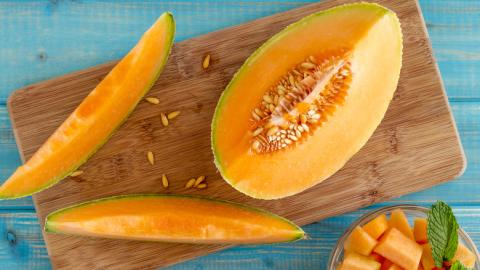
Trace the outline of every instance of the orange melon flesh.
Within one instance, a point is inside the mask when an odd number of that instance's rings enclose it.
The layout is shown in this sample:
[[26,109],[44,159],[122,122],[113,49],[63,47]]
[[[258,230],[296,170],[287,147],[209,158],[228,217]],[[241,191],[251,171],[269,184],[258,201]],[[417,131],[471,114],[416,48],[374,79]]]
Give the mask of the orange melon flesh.
[[388,228],[388,222],[387,218],[385,214],[381,214],[363,226],[363,229],[371,236],[375,239],[378,239]]
[[400,209],[396,209],[392,211],[389,222],[389,227],[398,229],[401,232],[407,237],[412,240],[415,240],[414,235],[412,229],[409,224],[408,220],[404,212]]
[[415,241],[418,243],[423,244],[428,242],[427,231],[427,223],[428,223],[426,218],[416,218],[414,221],[414,233]]
[[379,270],[381,266],[382,265],[378,262],[368,257],[353,252],[348,255],[347,255],[342,263],[341,270]]
[[421,264],[425,270],[431,270],[436,267],[435,264],[435,262],[432,256],[432,252],[431,245],[428,243],[422,245],[423,251],[421,259]]
[[0,188],[0,199],[11,199],[30,195],[51,186],[64,178],[86,161],[111,135],[116,128],[123,122],[143,96],[149,90],[156,80],[164,67],[172,46],[175,29],[173,17],[170,13],[164,13],[144,35],[138,43],[112,70],[50,137],[26,163],[18,168],[13,174]]
[[[212,123],[212,147],[217,167],[225,180],[238,190],[254,198],[267,199],[277,199],[298,193],[326,179],[338,170],[365,144],[383,118],[398,83],[402,58],[402,36],[399,21],[393,12],[379,5],[366,3],[357,3],[337,7],[311,15],[291,25],[273,37],[251,55],[226,88],[217,105]],[[261,100],[266,90],[273,85],[293,67],[312,55],[321,59],[330,51],[346,50],[351,58],[352,79],[343,105],[339,106],[329,119],[314,131],[304,140],[286,149],[267,154],[257,154],[252,152],[250,126],[251,112]]]
[[475,254],[471,251],[464,245],[461,243],[459,243],[455,254],[452,260],[452,262],[459,261],[465,266],[469,268],[470,268],[474,267],[476,259],[476,258]]
[[378,244],[375,248],[374,251],[392,262],[402,267],[406,270],[417,270],[423,251],[422,247],[412,240],[408,238],[401,232],[395,228],[391,228],[382,236]]
[[371,255],[373,248],[377,245],[377,241],[373,238],[361,227],[357,226],[350,234],[346,242],[345,243],[344,247],[346,251],[353,251],[365,256]]
[[302,229],[285,219],[265,211],[229,202],[190,196],[150,195],[133,195],[113,197],[89,202],[60,210],[48,215],[45,226],[47,232],[97,237],[152,241],[192,243],[256,244],[293,241],[305,237]]

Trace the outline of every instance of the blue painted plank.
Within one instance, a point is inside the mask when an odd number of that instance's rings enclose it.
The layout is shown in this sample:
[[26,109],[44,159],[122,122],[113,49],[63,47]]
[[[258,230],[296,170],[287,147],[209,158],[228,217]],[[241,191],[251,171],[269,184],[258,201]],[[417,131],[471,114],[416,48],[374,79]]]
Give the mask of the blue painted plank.
[[[0,24],[3,28],[0,32],[0,58],[3,62],[0,66],[0,104],[5,103],[7,97],[12,90],[46,79],[108,61],[120,58],[135,42],[161,12],[168,10],[174,12],[178,24],[177,41],[300,6],[312,1],[285,0],[267,1],[238,1],[146,1],[142,2],[128,1],[24,1],[20,4],[14,1],[0,1]],[[478,88],[478,82],[474,79],[479,67],[480,49],[477,45],[480,38],[479,16],[480,2],[464,0],[460,1],[446,1],[425,0],[421,1],[434,47],[449,95],[453,98],[480,97],[474,89]]]

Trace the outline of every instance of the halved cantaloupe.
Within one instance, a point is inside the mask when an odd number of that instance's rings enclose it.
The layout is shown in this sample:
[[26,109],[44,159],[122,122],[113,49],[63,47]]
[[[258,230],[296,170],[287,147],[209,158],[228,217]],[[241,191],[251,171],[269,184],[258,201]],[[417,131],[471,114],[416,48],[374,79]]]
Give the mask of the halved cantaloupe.
[[379,243],[374,249],[374,251],[392,262],[402,267],[406,270],[417,270],[418,266],[420,262],[423,250],[421,246],[414,241],[410,239],[397,229],[395,228],[391,228],[381,237]]
[[378,262],[366,256],[361,255],[354,252],[352,252],[347,255],[342,263],[340,270],[380,270],[381,264]]
[[252,197],[264,199],[274,199],[296,194],[326,179],[342,167],[367,141],[381,121],[393,96],[399,77],[402,59],[402,35],[399,21],[394,12],[376,4],[358,3],[340,6],[311,15],[289,26],[274,36],[250,56],[231,81],[219,99],[212,122],[212,147],[215,158],[215,163],[224,179],[238,190]]
[[377,245],[377,241],[373,238],[361,227],[357,226],[350,234],[344,245],[345,251],[353,251],[365,256],[369,256],[372,252],[373,248]]
[[414,233],[415,241],[420,244],[424,244],[428,242],[427,231],[427,226],[428,222],[426,218],[416,218],[414,221]]
[[415,240],[414,236],[413,231],[409,224],[408,220],[404,212],[400,209],[396,209],[391,212],[391,214],[389,222],[389,227],[398,229],[401,232],[407,237],[412,240]]
[[82,164],[99,148],[106,142],[113,132],[126,118],[132,111],[143,96],[152,86],[162,71],[168,58],[173,42],[175,27],[173,16],[169,13],[164,13],[144,35],[136,46],[125,56],[85,99],[79,106],[24,165],[20,166],[0,188],[0,199],[12,199],[33,194],[53,185],[67,176]]
[[89,202],[57,211],[48,215],[44,229],[48,232],[86,236],[151,241],[194,243],[203,243],[244,244],[284,242],[297,240],[304,237],[303,230],[288,220],[267,212],[235,203],[191,196],[169,195],[132,195],[113,197]]
[[374,239],[378,239],[388,228],[388,222],[387,218],[385,214],[381,214],[363,226],[363,229],[373,237]]
[[452,260],[452,263],[458,260],[459,261],[465,266],[470,268],[474,267],[476,259],[476,258],[475,254],[464,245],[461,243],[459,243],[455,254]]

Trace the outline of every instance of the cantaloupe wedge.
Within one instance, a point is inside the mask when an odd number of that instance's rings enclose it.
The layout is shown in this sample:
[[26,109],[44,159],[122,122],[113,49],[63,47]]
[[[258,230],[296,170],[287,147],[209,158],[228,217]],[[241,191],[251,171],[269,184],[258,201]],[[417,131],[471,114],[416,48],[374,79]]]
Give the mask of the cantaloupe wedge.
[[422,254],[423,250],[421,246],[412,240],[407,237],[401,232],[395,228],[390,228],[380,239],[378,245],[374,248],[374,252],[378,253],[395,264],[396,264],[402,267],[406,270],[417,270]]
[[464,245],[461,243],[459,243],[455,254],[452,260],[452,262],[459,261],[465,266],[471,268],[475,265],[476,258],[475,254]]
[[435,262],[432,256],[432,252],[431,245],[428,243],[424,244],[422,246],[423,251],[421,259],[421,264],[425,270],[431,270],[435,268]]
[[415,240],[417,243],[424,244],[428,242],[427,233],[427,219],[425,218],[416,218],[414,221],[414,236]]
[[388,228],[388,222],[387,218],[385,214],[381,214],[363,226],[363,229],[368,233],[375,239],[378,239]]
[[304,237],[303,230],[288,220],[267,212],[235,203],[198,197],[175,195],[133,195],[129,196],[120,196],[92,201],[60,210],[47,215],[45,227],[46,232],[86,236],[151,241],[194,243],[250,244],[265,243],[286,242],[300,239]]
[[373,238],[361,227],[357,226],[350,234],[349,238],[346,241],[343,248],[347,251],[353,251],[365,256],[370,255],[373,249],[376,245],[377,241]]
[[342,264],[342,266],[341,270],[380,270],[381,264],[378,262],[366,256],[361,255],[354,252],[350,252],[348,256],[346,256]]
[[407,237],[412,240],[414,240],[415,239],[413,233],[413,231],[409,224],[408,220],[404,212],[400,209],[396,209],[391,212],[391,214],[389,222],[389,227],[398,229],[401,232]]
[[105,143],[115,130],[127,117],[132,112],[136,105],[155,82],[165,65],[172,46],[175,29],[174,17],[169,13],[164,13],[144,35],[139,42],[111,71],[25,164],[19,167],[0,188],[0,199],[12,199],[27,196],[47,188],[53,185],[67,176],[82,164],[99,148]]

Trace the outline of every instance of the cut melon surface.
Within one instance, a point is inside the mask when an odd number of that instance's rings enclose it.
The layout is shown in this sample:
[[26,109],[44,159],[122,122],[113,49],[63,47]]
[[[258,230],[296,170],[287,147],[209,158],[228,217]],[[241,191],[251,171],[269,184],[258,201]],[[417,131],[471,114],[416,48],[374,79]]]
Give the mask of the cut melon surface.
[[392,211],[389,222],[389,227],[398,229],[401,232],[407,237],[412,240],[414,240],[414,234],[412,229],[409,224],[406,214],[400,209],[396,209]]
[[305,234],[302,229],[288,220],[265,211],[235,203],[199,197],[175,195],[128,195],[97,200],[59,210],[47,216],[45,226],[47,232],[84,236],[151,241],[209,244],[213,243],[232,244],[251,244],[285,242],[293,241],[303,238]]
[[363,229],[370,235],[375,239],[378,239],[388,228],[388,220],[385,214],[381,214],[363,226]]
[[459,243],[455,254],[452,260],[452,262],[459,261],[465,266],[470,268],[474,267],[476,259],[476,257],[474,253],[470,250],[463,244]]
[[347,251],[353,251],[357,253],[365,256],[369,256],[372,252],[373,248],[377,245],[377,241],[373,238],[361,227],[357,226],[350,234],[344,245],[344,249]]
[[428,242],[427,231],[427,226],[428,222],[426,218],[416,218],[414,221],[414,234],[415,240],[417,243],[424,244]]
[[410,239],[397,229],[395,228],[390,228],[380,239],[378,245],[374,248],[374,252],[376,252],[395,264],[402,267],[406,270],[417,270],[418,266],[420,262],[423,250],[421,246],[414,241]]
[[175,28],[173,16],[169,13],[164,13],[144,35],[138,43],[110,72],[25,164],[19,167],[0,188],[0,199],[12,199],[27,196],[47,188],[53,185],[67,176],[82,164],[99,148],[105,143],[119,125],[124,121],[144,95],[151,87],[157,79],[166,63],[173,43]]
[[354,252],[350,252],[348,256],[346,256],[344,261],[342,263],[341,270],[380,270],[381,264],[378,262],[366,256],[361,255]]
[[216,165],[224,179],[236,189],[254,198],[267,199],[277,199],[298,193],[328,178],[343,166],[367,141],[381,121],[393,96],[399,78],[402,59],[402,35],[399,21],[394,12],[376,4],[357,3],[340,6],[308,16],[288,27],[271,38],[248,58],[225,89],[218,102],[212,122],[212,146]]
[[422,246],[423,251],[421,259],[421,264],[425,270],[431,270],[435,268],[435,262],[432,256],[432,252],[431,245],[428,243],[424,244]]

